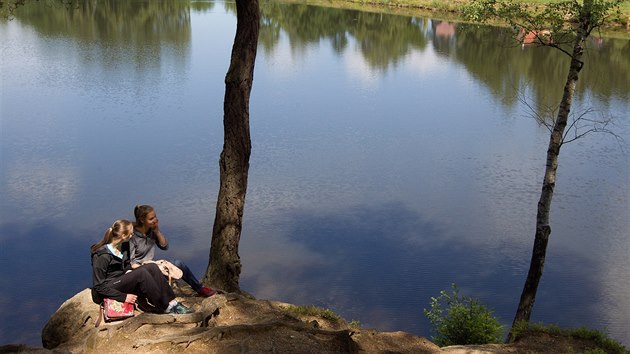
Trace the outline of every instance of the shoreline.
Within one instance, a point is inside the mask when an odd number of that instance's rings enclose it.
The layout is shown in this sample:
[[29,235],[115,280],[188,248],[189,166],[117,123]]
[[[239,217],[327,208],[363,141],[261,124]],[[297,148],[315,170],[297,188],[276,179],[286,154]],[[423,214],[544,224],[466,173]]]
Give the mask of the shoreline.
[[[464,19],[461,10],[462,6],[471,2],[470,0],[453,0],[442,2],[437,2],[430,0],[314,0],[310,1],[290,0],[279,0],[284,3],[304,4],[343,9],[411,16],[431,17],[436,19],[453,21],[463,23],[474,23]],[[599,31],[603,37],[612,37],[617,38],[630,39],[630,1],[627,1],[620,10],[620,14],[616,16],[614,20],[601,27]],[[538,4],[548,3],[552,1],[532,1],[520,1],[535,6]],[[506,25],[498,22],[488,22],[487,25],[500,26]]]

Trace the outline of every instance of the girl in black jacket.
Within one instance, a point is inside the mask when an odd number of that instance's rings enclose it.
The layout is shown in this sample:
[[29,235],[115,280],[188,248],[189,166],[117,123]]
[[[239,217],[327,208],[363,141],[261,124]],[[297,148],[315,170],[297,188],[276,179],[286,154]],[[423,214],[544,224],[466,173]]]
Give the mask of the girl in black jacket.
[[138,307],[143,311],[147,312],[180,314],[193,312],[190,309],[175,300],[175,294],[156,264],[147,264],[133,270],[131,268],[129,258],[129,240],[133,234],[133,224],[127,220],[117,220],[105,233],[101,241],[91,246],[91,251],[93,274],[93,282],[92,295],[94,302],[101,303],[104,298],[111,298],[121,302],[138,303]]

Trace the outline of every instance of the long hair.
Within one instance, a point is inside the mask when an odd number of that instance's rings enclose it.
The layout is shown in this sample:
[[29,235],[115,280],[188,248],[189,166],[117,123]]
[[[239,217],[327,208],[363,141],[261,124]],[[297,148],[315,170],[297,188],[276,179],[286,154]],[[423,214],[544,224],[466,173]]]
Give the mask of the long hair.
[[153,207],[149,205],[136,205],[134,209],[134,215],[136,220],[135,225],[138,226],[144,226],[144,219],[145,221],[147,215],[152,211],[154,211]]
[[103,239],[97,243],[91,246],[91,252],[94,253],[102,246],[110,243],[114,240],[123,237],[123,235],[130,233],[133,228],[132,222],[123,219],[119,219],[114,222],[111,227],[106,230],[104,234]]

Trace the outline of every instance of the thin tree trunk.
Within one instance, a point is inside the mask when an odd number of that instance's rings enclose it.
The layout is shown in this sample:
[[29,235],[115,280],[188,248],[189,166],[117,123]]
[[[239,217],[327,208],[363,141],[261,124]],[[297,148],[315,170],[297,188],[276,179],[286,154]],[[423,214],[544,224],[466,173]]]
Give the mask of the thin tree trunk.
[[507,341],[512,343],[515,339],[514,330],[516,325],[520,322],[529,322],[539,283],[543,272],[548,242],[551,231],[549,219],[550,211],[556,180],[559,154],[563,141],[564,132],[566,128],[578,77],[583,65],[581,59],[583,54],[585,41],[589,34],[591,26],[590,21],[590,1],[585,1],[580,14],[578,31],[574,44],[569,71],[559,109],[550,138],[547,153],[546,167],[541,194],[538,203],[535,238],[530,266],[519,304]]
[[252,86],[259,31],[260,12],[258,0],[237,0],[237,29],[232,51],[230,66],[225,79],[226,89],[224,101],[224,144],[220,159],[220,186],[213,229],[208,268],[203,279],[203,283],[230,292],[240,292],[239,281],[241,265],[238,249],[242,227],[242,222],[246,193],[251,146],[249,120],[249,99]]

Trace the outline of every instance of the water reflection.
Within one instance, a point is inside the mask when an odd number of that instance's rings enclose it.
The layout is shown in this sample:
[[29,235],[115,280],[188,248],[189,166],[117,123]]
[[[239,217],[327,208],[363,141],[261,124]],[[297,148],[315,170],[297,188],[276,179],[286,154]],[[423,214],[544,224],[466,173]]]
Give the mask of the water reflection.
[[[281,215],[286,221],[287,230],[274,228],[275,235],[258,235],[246,245],[244,252],[249,255],[245,260],[250,269],[244,281],[257,290],[261,297],[307,304],[316,300],[316,305],[334,309],[345,318],[358,320],[365,326],[398,331],[401,326],[414,333],[427,334],[430,327],[421,310],[428,307],[429,298],[450,287],[451,281],[463,285],[462,292],[479,296],[485,303],[490,303],[503,323],[509,323],[519,297],[523,264],[519,264],[510,256],[497,249],[488,249],[482,234],[462,234],[458,243],[447,237],[453,231],[449,225],[436,223],[420,215],[416,211],[396,202],[383,205],[359,206],[330,213],[298,210]],[[550,313],[562,313],[567,325],[579,326],[597,313],[606,302],[597,292],[600,272],[594,262],[569,251],[555,251],[549,256],[545,284],[541,287],[535,312],[535,318],[553,323],[559,319]],[[581,290],[570,294],[570,302],[557,292],[558,287]],[[276,245],[282,245],[279,253]]]
[[[534,106],[545,107],[557,104],[560,100],[567,70],[568,58],[560,51],[537,47],[527,47],[520,51],[513,50],[518,44],[512,40],[512,32],[493,27],[451,23],[444,21],[412,17],[396,16],[295,4],[287,5],[264,3],[261,7],[263,22],[261,29],[261,45],[268,51],[272,51],[279,38],[280,30],[286,32],[292,48],[302,48],[319,43],[321,39],[329,39],[336,52],[340,53],[347,47],[349,38],[353,39],[365,60],[373,69],[384,70],[396,66],[398,62],[415,51],[423,52],[430,43],[437,52],[450,57],[459,62],[477,79],[484,83],[505,105],[515,105],[518,101],[514,94],[515,90],[531,88]],[[606,100],[618,98],[627,101],[630,97],[630,44],[628,40],[605,39],[594,36],[591,40],[596,44],[589,48],[577,90],[578,97],[589,92]]]
[[70,294],[74,294],[90,286],[91,273],[89,267],[88,250],[92,240],[83,235],[94,235],[93,230],[85,230],[76,223],[67,222],[63,225],[48,222],[36,223],[11,223],[3,217],[3,221],[0,225],[0,267],[2,267],[0,306],[6,315],[0,330],[0,340],[2,344],[11,343],[25,343],[41,346],[40,334],[44,324]]
[[[186,44],[190,39],[190,1],[167,2],[157,1],[128,1],[124,2],[91,0],[78,0],[74,1],[50,1],[43,5],[28,1],[25,6],[19,8],[16,17],[24,24],[31,26],[43,35],[48,36],[69,35],[84,41],[97,42],[103,45],[124,44],[130,48],[152,46],[168,43],[179,45]],[[204,8],[211,9],[215,4],[211,2],[205,2],[194,5],[196,9]]]
[[[532,242],[535,209],[548,132],[523,116],[515,92],[528,91],[540,107],[558,100],[558,88],[565,75],[562,55],[544,49],[514,45],[506,31],[429,19],[265,2],[251,109],[253,150],[242,244],[243,288],[259,297],[326,306],[367,326],[429,335],[422,311],[431,298],[457,281],[463,291],[491,305],[504,323],[510,323],[520,292]],[[222,146],[221,123],[224,86],[235,22],[234,2],[88,1],[74,11],[37,2],[0,27],[3,50],[2,66],[0,206],[0,267],[12,270],[2,279],[1,312],[11,313],[0,330],[0,343],[15,341],[37,344],[45,319],[67,298],[90,284],[88,248],[114,218],[130,217],[133,204],[155,204],[172,244],[168,257],[183,259],[197,274],[205,270],[218,183],[217,160]],[[627,342],[628,274],[628,161],[614,141],[593,136],[563,150],[548,261],[534,313],[535,320],[607,328],[618,338]],[[580,84],[579,104],[619,115],[619,135],[628,135],[629,83],[628,41],[594,40]],[[16,282],[27,278],[27,284],[14,291]]]
[[71,207],[71,203],[75,201],[79,183],[77,173],[72,164],[52,164],[46,160],[38,161],[21,161],[13,165],[6,165],[2,167],[7,169],[7,194],[2,202],[12,205],[22,204],[26,206],[25,213],[35,215],[39,218],[55,218],[66,216]]
[[340,55],[348,46],[349,38],[353,38],[363,57],[372,67],[384,70],[395,65],[412,50],[424,48],[428,42],[426,37],[418,35],[418,27],[424,26],[424,19],[392,16],[349,10],[344,10],[297,4],[286,5],[269,2],[261,5],[262,20],[261,31],[261,44],[266,51],[271,51],[275,45],[274,40],[278,39],[277,33],[281,30],[287,33],[291,46],[295,51],[312,44],[317,44],[323,39],[330,39],[333,49]]

